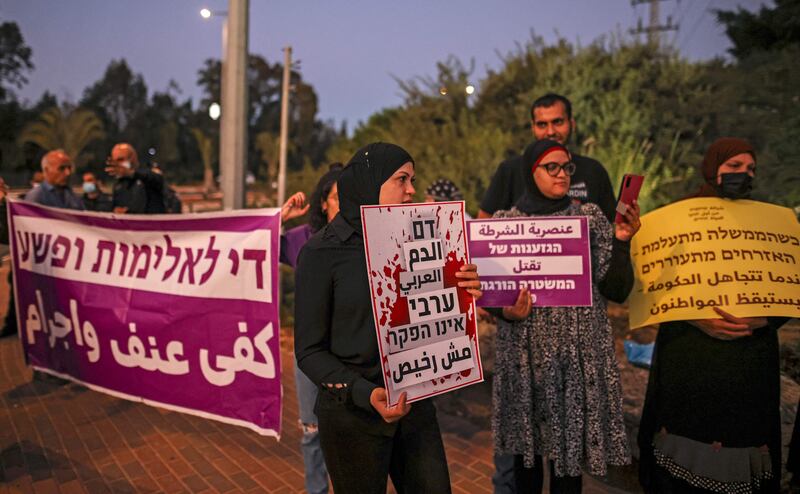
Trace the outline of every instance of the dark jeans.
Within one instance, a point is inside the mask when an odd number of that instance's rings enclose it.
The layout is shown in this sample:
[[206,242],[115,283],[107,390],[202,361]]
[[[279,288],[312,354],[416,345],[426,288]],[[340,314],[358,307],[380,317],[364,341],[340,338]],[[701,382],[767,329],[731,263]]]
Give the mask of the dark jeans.
[[516,494],[516,484],[514,476],[514,470],[515,458],[513,454],[503,454],[495,453],[493,459],[494,459],[495,471],[491,478],[494,489],[494,494]]
[[0,330],[0,336],[12,335],[18,333],[15,299],[13,283],[12,267],[10,267],[8,275],[9,295],[9,306],[4,325]]
[[319,423],[319,431],[322,450],[334,490],[338,494],[385,494],[389,474],[398,494],[451,493],[447,462],[434,406],[429,399],[412,404],[410,413],[395,424],[386,424],[377,413],[364,411],[351,403],[340,402],[331,392],[320,392],[315,410]]
[[[514,460],[514,474],[516,482],[516,489],[519,494],[524,494],[533,493],[538,494],[542,492],[544,481],[543,460],[541,456],[536,454],[534,468],[525,468],[522,455],[515,455]],[[582,490],[582,477],[578,476],[572,477],[568,476],[562,477],[556,477],[554,470],[554,463],[549,460],[550,474],[550,488],[549,492],[553,494],[579,494]]]

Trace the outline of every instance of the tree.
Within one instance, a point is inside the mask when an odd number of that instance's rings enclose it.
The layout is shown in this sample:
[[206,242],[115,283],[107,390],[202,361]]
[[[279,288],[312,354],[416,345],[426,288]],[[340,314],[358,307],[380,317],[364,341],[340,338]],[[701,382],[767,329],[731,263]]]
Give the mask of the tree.
[[596,157],[606,166],[615,188],[624,173],[644,173],[647,179],[641,202],[645,211],[686,193],[703,144],[698,132],[709,119],[698,110],[711,92],[705,85],[705,64],[688,62],[654,46],[602,39],[585,47],[577,47],[563,40],[549,46],[540,39],[534,38],[503,59],[503,66],[480,82],[480,91],[471,102],[463,92],[473,68],[453,58],[437,65],[437,77],[399,81],[405,97],[403,105],[374,115],[354,132],[353,139],[340,141],[331,151],[331,157],[346,160],[357,147],[376,140],[388,140],[406,147],[420,166],[417,172],[421,189],[441,176],[451,179],[463,190],[469,212],[475,213],[497,165],[510,154],[519,153],[532,138],[530,128],[530,104],[548,91],[564,94],[571,98],[578,124],[571,147],[574,151]]
[[[288,170],[299,170],[307,160],[316,164],[323,160],[328,148],[338,135],[329,124],[318,121],[316,117],[318,106],[317,96],[312,86],[303,81],[301,74],[293,69],[290,74],[291,91],[290,96]],[[249,104],[248,117],[249,169],[256,171],[264,170],[264,161],[260,160],[261,150],[257,145],[259,132],[277,136],[280,132],[281,89],[283,66],[279,63],[271,64],[259,55],[250,55],[247,76]],[[211,103],[220,101],[220,77],[221,65],[219,61],[214,59],[207,59],[198,73],[198,85],[204,90],[200,108],[207,108]]]
[[213,140],[204,133],[201,129],[194,127],[191,130],[198,147],[203,165],[204,175],[204,187],[207,193],[212,191],[216,188],[214,179],[213,164],[215,152],[215,148]]
[[13,22],[5,22],[0,25],[0,102],[6,101],[13,93],[11,87],[19,89],[28,82],[25,73],[33,69],[33,65],[31,61],[32,50],[25,42],[17,24]]
[[63,109],[56,107],[52,107],[41,114],[38,120],[30,123],[24,127],[17,139],[19,144],[33,143],[45,151],[61,148],[71,157],[77,166],[83,166],[93,155],[84,152],[85,148],[93,141],[102,140],[105,136],[101,120],[91,111],[83,108]]
[[124,140],[133,141],[129,126],[140,120],[148,105],[147,96],[148,91],[141,74],[133,74],[125,59],[111,61],[102,78],[84,91],[80,106],[93,110],[100,117],[109,133],[109,137],[116,141]]
[[764,5],[756,14],[740,7],[735,11],[715,10],[717,21],[725,27],[726,34],[734,46],[728,51],[740,61],[759,51],[781,50],[788,47],[800,44],[800,3],[796,0],[775,0],[775,6],[771,8]]
[[740,8],[736,11],[717,11],[717,18],[726,28],[726,32],[733,45],[731,52],[738,59],[734,65],[720,65],[708,74],[709,84],[716,87],[711,135],[734,135],[748,138],[757,147],[757,178],[755,182],[757,197],[796,208],[800,206],[800,137],[800,66],[796,63],[800,56],[800,2],[789,0],[776,0],[774,7],[763,7],[755,14]]

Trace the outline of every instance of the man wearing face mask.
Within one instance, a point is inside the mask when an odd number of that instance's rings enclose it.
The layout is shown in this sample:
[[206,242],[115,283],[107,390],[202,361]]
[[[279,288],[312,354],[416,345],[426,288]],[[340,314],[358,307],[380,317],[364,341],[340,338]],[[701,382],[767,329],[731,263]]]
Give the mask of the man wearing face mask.
[[153,172],[146,167],[141,167],[135,150],[129,143],[118,143],[112,149],[111,155],[107,161],[106,172],[117,179],[113,189],[112,210],[118,214],[160,214],[165,213],[164,199],[163,195],[164,185],[163,176]]
[[87,172],[83,174],[83,184],[82,186],[84,193],[82,197],[84,208],[89,211],[102,212],[110,212],[113,208],[111,195],[102,191],[99,182],[93,172]]

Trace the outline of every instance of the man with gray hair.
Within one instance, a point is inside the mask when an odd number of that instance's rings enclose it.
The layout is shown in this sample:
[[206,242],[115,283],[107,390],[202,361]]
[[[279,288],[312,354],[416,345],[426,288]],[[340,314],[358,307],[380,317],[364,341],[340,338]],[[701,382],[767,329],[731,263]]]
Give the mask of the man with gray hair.
[[41,165],[44,179],[40,185],[28,191],[24,198],[25,200],[47,206],[58,208],[80,210],[84,209],[81,199],[72,192],[68,185],[69,178],[74,169],[72,160],[63,149],[56,149],[45,154],[41,161]]

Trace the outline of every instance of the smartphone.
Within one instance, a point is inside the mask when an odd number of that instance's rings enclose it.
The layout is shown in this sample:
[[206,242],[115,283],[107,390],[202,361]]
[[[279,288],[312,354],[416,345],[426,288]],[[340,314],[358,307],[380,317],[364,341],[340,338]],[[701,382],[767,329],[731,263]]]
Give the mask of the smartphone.
[[615,223],[620,224],[624,222],[624,218],[623,214],[627,209],[638,197],[645,176],[639,175],[625,174],[622,179],[616,209],[617,213],[615,219]]

